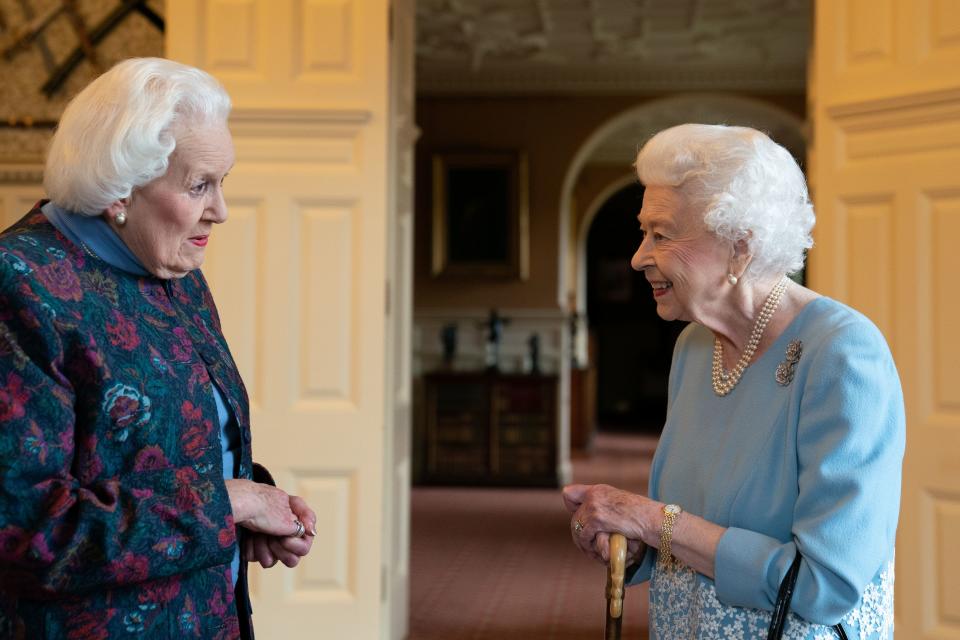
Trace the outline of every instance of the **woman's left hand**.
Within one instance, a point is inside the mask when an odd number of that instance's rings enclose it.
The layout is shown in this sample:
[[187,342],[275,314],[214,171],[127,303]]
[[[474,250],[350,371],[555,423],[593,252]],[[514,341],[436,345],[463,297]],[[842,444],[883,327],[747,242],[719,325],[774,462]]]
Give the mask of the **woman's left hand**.
[[623,533],[628,540],[628,555],[640,554],[641,543],[656,545],[662,516],[662,505],[643,496],[624,491],[608,485],[575,485],[564,486],[563,497],[565,506],[573,515],[571,522],[571,532],[574,543],[588,556],[600,562],[606,562],[609,555],[609,533]]
[[297,566],[302,558],[308,553],[312,544],[312,537],[308,536],[301,538],[272,536],[268,534],[249,532],[245,538],[244,559],[249,562],[258,562],[265,568],[269,568],[275,565],[278,561],[291,568]]

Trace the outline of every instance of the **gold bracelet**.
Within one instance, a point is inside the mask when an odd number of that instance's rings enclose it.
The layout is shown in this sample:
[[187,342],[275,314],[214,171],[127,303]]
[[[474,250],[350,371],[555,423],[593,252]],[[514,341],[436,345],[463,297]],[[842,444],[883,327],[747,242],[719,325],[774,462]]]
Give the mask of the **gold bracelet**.
[[681,507],[675,504],[668,504],[663,507],[663,520],[660,533],[659,561],[665,565],[669,565],[672,559],[671,546],[673,531],[676,519],[682,511]]

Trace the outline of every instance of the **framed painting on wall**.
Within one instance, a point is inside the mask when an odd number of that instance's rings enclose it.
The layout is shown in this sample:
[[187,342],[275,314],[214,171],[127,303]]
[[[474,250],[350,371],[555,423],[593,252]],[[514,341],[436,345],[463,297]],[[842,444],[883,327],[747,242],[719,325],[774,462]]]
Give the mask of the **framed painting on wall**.
[[467,152],[446,152],[434,154],[432,166],[433,224],[433,249],[432,274],[439,277],[456,276],[526,279],[528,275],[528,173],[526,157],[523,153],[507,151],[471,151]]

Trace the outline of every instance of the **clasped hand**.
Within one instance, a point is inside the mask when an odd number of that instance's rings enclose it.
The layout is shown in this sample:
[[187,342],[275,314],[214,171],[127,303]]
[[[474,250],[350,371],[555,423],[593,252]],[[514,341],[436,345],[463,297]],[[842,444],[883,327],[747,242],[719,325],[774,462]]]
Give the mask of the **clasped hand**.
[[659,504],[645,497],[602,484],[594,485],[573,484],[564,487],[562,494],[565,508],[572,514],[570,529],[574,543],[588,557],[605,564],[610,560],[610,534],[621,533],[627,538],[627,566],[641,559],[648,543],[657,544],[651,536],[656,536],[660,515]]
[[[311,549],[316,532],[316,515],[301,497],[291,495],[272,485],[240,479],[226,480],[227,489],[236,524],[248,530],[242,551],[245,560],[259,563],[266,568],[273,567],[278,560],[288,567],[295,567]],[[297,538],[297,520],[305,527],[305,534]]]

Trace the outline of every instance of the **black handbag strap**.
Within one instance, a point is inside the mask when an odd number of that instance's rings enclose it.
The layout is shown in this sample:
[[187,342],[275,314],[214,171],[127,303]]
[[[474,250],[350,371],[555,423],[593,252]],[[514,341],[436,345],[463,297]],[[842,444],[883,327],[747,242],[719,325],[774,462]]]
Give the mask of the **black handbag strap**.
[[[780,640],[782,637],[800,566],[801,555],[798,551],[779,588],[777,600],[775,604],[768,633],[767,640]],[[842,625],[838,623],[831,628],[841,640],[848,640]]]

